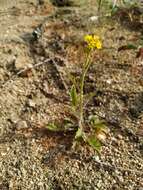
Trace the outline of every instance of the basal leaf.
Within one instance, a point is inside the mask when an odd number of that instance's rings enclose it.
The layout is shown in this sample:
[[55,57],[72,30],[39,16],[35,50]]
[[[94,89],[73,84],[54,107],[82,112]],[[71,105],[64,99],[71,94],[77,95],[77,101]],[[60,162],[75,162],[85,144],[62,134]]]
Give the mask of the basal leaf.
[[102,131],[106,133],[108,132],[108,129],[106,125],[104,120],[101,120],[97,117],[99,116],[93,116],[95,115],[89,117],[90,123],[93,129],[95,129],[97,131]]
[[127,48],[130,49],[138,49],[136,48],[138,47],[133,44],[127,44]]
[[60,131],[60,129],[56,124],[52,123],[51,123],[47,125],[46,128],[51,131],[55,132]]
[[95,150],[99,152],[101,148],[101,143],[100,142],[96,137],[92,136],[93,137],[89,137],[87,141],[88,141],[89,145],[93,147]]
[[118,48],[118,51],[126,50],[135,49],[133,50],[138,49],[136,48],[138,47],[133,44],[126,44],[128,45],[124,45]]

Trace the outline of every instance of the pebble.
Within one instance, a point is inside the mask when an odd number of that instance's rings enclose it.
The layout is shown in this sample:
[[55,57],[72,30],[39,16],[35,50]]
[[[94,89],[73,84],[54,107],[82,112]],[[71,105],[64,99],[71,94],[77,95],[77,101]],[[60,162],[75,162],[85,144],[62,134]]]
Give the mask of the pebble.
[[98,20],[100,18],[97,16],[92,16],[88,19],[93,22],[94,22]]
[[17,114],[16,113],[12,113],[9,119],[12,121],[10,122],[17,123],[19,119],[19,118]]
[[113,80],[110,79],[106,80],[107,85],[108,84],[111,84],[113,82],[111,81]]
[[98,162],[100,161],[100,159],[98,155],[94,155],[96,156],[93,156],[93,159]]
[[[82,160],[81,155],[77,158],[73,159],[67,155],[67,161],[63,159],[61,164],[55,159],[56,155],[52,157],[51,161],[54,161],[54,168],[49,168],[48,164],[45,166],[42,162],[42,156],[44,153],[35,140],[35,138],[23,138],[22,136],[10,134],[11,139],[7,133],[0,145],[0,148],[4,146],[9,149],[8,153],[0,163],[0,171],[3,182],[8,184],[10,189],[64,189],[94,189],[97,185],[97,190],[112,189],[112,185],[118,183],[117,185],[114,185],[114,189],[124,189],[130,190],[134,189],[143,190],[141,183],[141,178],[140,174],[135,175],[135,173],[127,172],[124,171],[125,169],[130,167],[131,159],[134,159],[134,168],[141,171],[141,166],[138,166],[138,162],[142,159],[140,151],[136,152],[137,150],[136,142],[130,141],[130,137],[127,142],[124,137],[119,135],[117,139],[112,133],[114,140],[109,137],[109,142],[104,147],[105,151],[102,152],[102,166],[96,171],[96,167],[101,164],[95,164],[95,162],[100,162],[100,156],[94,154],[93,160],[88,159]],[[22,116],[23,120],[19,118],[21,106],[14,106],[14,108],[9,110],[7,109],[3,109],[10,115],[12,122],[17,124],[17,128],[22,129],[27,128],[29,123],[25,120],[29,118],[35,122],[35,114],[28,115],[28,113]],[[29,67],[30,59],[27,59],[23,54],[24,48],[19,44],[22,50],[20,55],[11,59],[12,63],[15,59],[15,71]],[[18,32],[28,32],[31,26],[27,23],[26,23],[25,27],[21,21],[19,25],[24,28]],[[39,102],[30,99],[27,106],[34,108]],[[17,85],[17,89],[14,89],[13,85],[11,85],[13,90],[16,94],[19,89],[20,79],[19,77],[14,81]],[[56,144],[56,140],[54,135],[47,138],[47,144],[51,145],[52,139]],[[118,91],[125,89],[123,84],[122,88],[115,84],[111,86],[113,90],[116,86]],[[95,22],[99,19],[96,15],[89,18],[91,22]],[[36,80],[36,83],[42,84],[43,76],[39,76]],[[36,116],[38,118],[44,117],[44,113],[39,111]],[[106,117],[106,111],[101,111],[101,113],[99,108],[99,115]],[[128,151],[132,149],[133,158],[129,158]],[[109,79],[105,82],[110,86],[114,81]],[[5,133],[6,122],[1,124]],[[25,95],[26,89],[23,87],[21,94]],[[17,44],[12,44],[13,50],[16,48]],[[35,87],[32,80],[30,82],[34,87],[32,90],[34,91]],[[114,166],[112,172],[108,166]],[[17,21],[21,19],[24,15],[20,15]],[[125,83],[127,92],[128,90],[128,83]],[[51,22],[48,26],[49,31],[52,24]],[[103,57],[100,56],[99,60],[103,61]],[[67,168],[69,172],[65,175]],[[62,45],[57,47],[62,49]],[[11,116],[11,112],[16,114]],[[63,139],[61,136],[58,141]],[[70,20],[67,26],[70,26]],[[45,50],[48,56],[50,54]],[[123,167],[123,170],[117,169]],[[11,18],[11,14],[7,16]],[[50,109],[48,113],[52,113]],[[113,117],[113,121],[117,119]],[[110,127],[114,130],[114,126]],[[113,32],[109,31],[110,35]],[[31,16],[27,19],[33,18]],[[79,162],[85,163],[83,165]],[[75,183],[77,186],[73,187]],[[42,186],[40,188],[36,185]],[[142,92],[140,88],[139,92]],[[13,105],[16,102],[12,102]],[[114,110],[113,111],[110,118],[113,114]],[[43,139],[39,139],[43,142]],[[41,103],[44,105],[45,102]],[[46,70],[46,75],[48,70]],[[19,99],[16,95],[15,97]],[[131,145],[132,142],[134,146]],[[29,89],[31,93],[31,89]],[[5,106],[7,106],[6,102]],[[89,150],[88,154],[90,154]]]
[[124,178],[121,176],[116,177],[118,178],[119,182],[123,183],[124,182]]
[[97,184],[97,187],[100,188],[101,188],[102,184],[102,180],[99,180]]
[[16,128],[19,130],[28,128],[27,122],[23,120],[21,120],[16,123]]
[[36,104],[33,100],[29,99],[27,103],[28,106],[32,108],[35,108]]
[[26,64],[25,63],[27,62],[23,56],[18,56],[15,60],[14,66],[16,70],[24,69]]
[[118,139],[122,140],[123,138],[123,136],[119,134],[118,133],[118,137],[117,135]]

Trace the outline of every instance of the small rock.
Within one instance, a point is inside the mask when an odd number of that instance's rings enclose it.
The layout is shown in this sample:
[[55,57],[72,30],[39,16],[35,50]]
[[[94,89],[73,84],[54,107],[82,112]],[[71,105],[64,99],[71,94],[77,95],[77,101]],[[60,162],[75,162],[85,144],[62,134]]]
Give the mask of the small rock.
[[28,128],[27,122],[23,120],[21,120],[17,122],[16,127],[18,130],[24,129]]
[[118,176],[118,178],[119,182],[123,183],[124,182],[124,178],[122,176]]
[[94,158],[93,159],[98,162],[100,161],[99,156],[97,155],[92,157]]
[[121,173],[117,170],[114,171],[116,175],[119,175]]
[[26,68],[30,68],[31,66],[30,62],[29,64],[29,59],[25,56],[21,56],[23,55],[19,56],[15,59],[14,66],[16,71],[18,71]]
[[122,140],[123,138],[123,136],[119,134],[117,137],[118,137],[118,139]]
[[93,22],[98,20],[100,18],[97,16],[92,16],[88,19]]
[[9,120],[13,123],[17,123],[19,119],[17,114],[13,112],[10,117]]
[[111,81],[113,80],[110,79],[106,80],[107,85],[108,84],[111,84],[113,82]]
[[99,180],[97,184],[97,187],[100,188],[101,188],[102,184],[102,180]]
[[29,99],[27,103],[28,106],[32,108],[35,108],[36,104],[33,100]]
[[105,133],[101,131],[100,133],[99,131],[97,135],[96,135],[98,139],[99,140],[103,143],[105,143],[106,139],[106,134]]

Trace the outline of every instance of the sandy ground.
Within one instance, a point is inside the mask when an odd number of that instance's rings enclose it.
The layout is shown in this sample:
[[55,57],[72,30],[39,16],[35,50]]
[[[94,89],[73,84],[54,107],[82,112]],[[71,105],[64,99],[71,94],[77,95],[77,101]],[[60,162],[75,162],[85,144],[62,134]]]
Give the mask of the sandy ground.
[[[27,1],[23,0],[0,1],[0,110],[0,189],[3,190],[69,190],[75,189],[88,190],[143,190],[143,184],[143,74],[143,61],[141,57],[136,58],[137,50],[124,50],[119,51],[119,47],[129,44],[141,45],[142,41],[143,26],[140,22],[133,26],[134,23],[123,23],[121,19],[104,19],[99,22],[94,18],[97,16],[97,7],[94,1],[89,0],[80,2],[76,1],[76,5],[72,7],[57,8],[48,1],[43,5],[39,5],[37,0],[31,0]],[[68,78],[66,74],[66,69],[79,75],[80,71],[80,65],[83,60],[82,43],[83,35],[90,32],[93,32],[101,36],[103,43],[103,50],[95,54],[94,62],[87,77],[85,92],[96,92],[96,95],[87,107],[87,116],[91,113],[100,115],[107,121],[110,132],[105,143],[102,148],[100,155],[90,147],[82,145],[76,150],[71,149],[73,134],[67,133],[51,133],[45,128],[48,123],[52,121],[60,121],[69,114],[66,107],[69,103],[69,99],[67,90],[69,82]],[[40,38],[37,40],[31,33],[40,26]]]

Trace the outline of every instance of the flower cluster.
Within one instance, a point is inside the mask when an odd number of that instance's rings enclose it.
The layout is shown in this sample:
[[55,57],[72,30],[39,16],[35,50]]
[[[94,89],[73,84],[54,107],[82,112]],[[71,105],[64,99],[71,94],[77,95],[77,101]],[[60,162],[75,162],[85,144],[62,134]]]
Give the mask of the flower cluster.
[[102,44],[100,39],[99,36],[93,35],[86,35],[84,38],[84,40],[87,44],[88,49],[91,50],[97,48],[97,49],[101,49],[102,48]]

